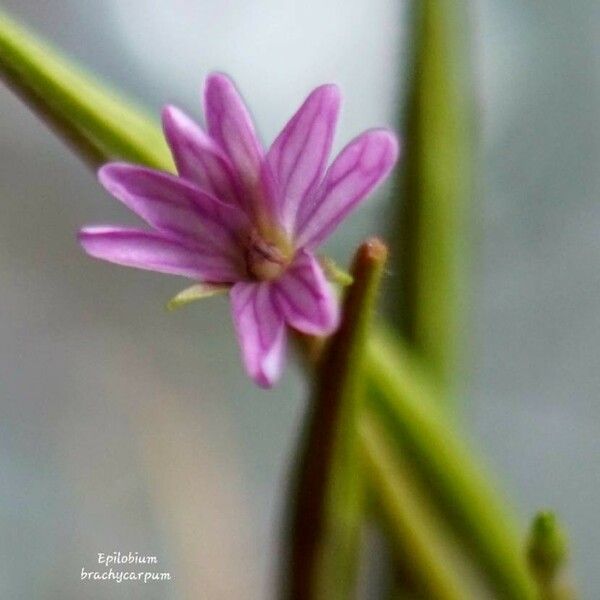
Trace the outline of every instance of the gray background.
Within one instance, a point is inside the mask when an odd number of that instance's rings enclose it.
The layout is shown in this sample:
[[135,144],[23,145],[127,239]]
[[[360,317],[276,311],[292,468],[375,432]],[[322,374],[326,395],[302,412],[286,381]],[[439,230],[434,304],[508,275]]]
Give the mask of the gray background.
[[[276,570],[278,529],[289,456],[294,446],[306,391],[296,367],[290,367],[280,388],[267,394],[254,389],[242,375],[225,300],[212,300],[176,314],[166,314],[162,304],[185,282],[90,261],[78,248],[73,234],[81,224],[134,221],[99,189],[90,173],[4,88],[0,91],[0,597],[18,600],[65,598],[269,598]],[[484,196],[476,208],[473,375],[462,413],[469,433],[511,499],[523,524],[539,506],[556,509],[571,533],[575,576],[585,599],[600,598],[600,514],[598,510],[600,437],[600,206],[598,202],[599,9],[595,0],[529,2],[483,0],[474,6],[484,141]],[[347,98],[336,147],[367,126],[392,124],[396,74],[403,72],[405,3],[392,0],[252,0],[59,0],[4,0],[1,5],[93,70],[154,110],[170,100],[199,116],[198,91],[206,73],[214,68],[231,73],[248,99],[265,140],[269,140],[311,87],[328,80],[339,82]],[[95,569],[96,553],[117,550],[154,554],[175,581],[151,586],[79,584],[80,568]],[[331,253],[343,262],[361,237],[381,230],[382,198],[372,200],[330,244]]]

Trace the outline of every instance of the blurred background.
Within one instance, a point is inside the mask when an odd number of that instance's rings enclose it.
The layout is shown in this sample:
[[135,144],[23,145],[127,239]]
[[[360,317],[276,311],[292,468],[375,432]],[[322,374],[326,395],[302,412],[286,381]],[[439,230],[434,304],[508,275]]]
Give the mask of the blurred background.
[[[274,392],[259,392],[243,375],[225,301],[215,299],[169,315],[162,306],[186,281],[115,267],[90,260],[76,246],[75,231],[85,223],[134,222],[128,212],[102,192],[91,175],[9,91],[1,88],[0,101],[0,597],[17,600],[37,598],[270,599],[278,561],[278,539],[290,456],[295,446],[307,392],[295,365]],[[509,496],[524,529],[536,508],[555,508],[571,535],[573,571],[583,598],[599,598],[600,488],[600,219],[599,189],[600,7],[594,0],[529,2],[482,0],[474,3],[473,18],[482,136],[483,193],[475,210],[471,375],[461,407],[465,430]],[[269,142],[311,88],[327,80],[339,83],[346,98],[336,149],[366,127],[394,124],[406,66],[407,3],[401,0],[153,0],[46,0],[2,0],[1,7],[43,35],[85,66],[157,113],[163,103],[174,102],[199,117],[199,91],[206,73],[217,68],[233,76],[249,103],[265,141]],[[98,570],[96,553],[118,551],[157,555],[161,571],[170,571],[174,581],[163,584],[80,584],[81,569]],[[331,242],[329,252],[344,264],[361,237],[384,231],[385,194],[373,198]]]

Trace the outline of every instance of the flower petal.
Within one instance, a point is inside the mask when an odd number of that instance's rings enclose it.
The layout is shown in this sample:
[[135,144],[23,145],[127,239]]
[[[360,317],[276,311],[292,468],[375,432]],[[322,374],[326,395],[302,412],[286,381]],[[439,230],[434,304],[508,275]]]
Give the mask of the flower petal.
[[339,310],[338,303],[320,265],[313,255],[305,251],[301,251],[282,277],[273,284],[276,300],[288,324],[301,332],[313,335],[324,335],[330,333],[336,328],[339,322]]
[[209,135],[217,142],[229,157],[234,165],[244,171],[251,169],[258,170],[263,154],[261,145],[257,138],[251,117],[242,99],[231,80],[226,75],[215,73],[208,76],[205,83],[204,100],[205,118]]
[[173,155],[179,174],[194,183],[201,189],[223,201],[233,203],[239,203],[239,195],[232,166],[227,158],[215,142],[189,117],[182,111],[173,106],[166,106],[162,112],[163,129]]
[[356,138],[345,147],[327,171],[322,185],[311,205],[303,204],[299,215],[297,241],[298,247],[315,248],[325,240],[348,214],[380,182],[388,175],[397,158],[398,152],[398,143],[394,134],[389,131],[380,129],[367,131]]
[[278,208],[276,204],[270,174],[264,160],[264,152],[255,132],[251,117],[242,99],[231,80],[223,74],[215,73],[207,76],[204,93],[204,107],[207,130],[212,139],[216,141],[228,158],[235,169],[241,189],[243,202],[247,213],[259,221],[278,217]]
[[80,232],[78,238],[85,251],[93,257],[121,265],[182,276],[204,281],[217,282],[233,282],[239,277],[236,264],[229,259],[207,248],[190,247],[180,240],[157,232],[109,226],[84,227]]
[[341,99],[337,85],[323,85],[312,92],[281,132],[269,150],[267,158],[278,183],[282,205],[280,209],[284,226],[291,231],[300,204],[318,186],[328,161],[340,107]]
[[233,286],[230,293],[233,319],[242,354],[243,361],[248,375],[259,385],[266,388],[270,387],[279,379],[282,369],[285,355],[286,335],[285,322],[274,300],[271,283],[240,282]]
[[179,177],[147,168],[123,163],[110,163],[99,169],[98,176],[101,184],[113,195],[152,226],[162,231],[186,240],[190,244],[210,244],[225,254],[232,256],[240,256],[239,236],[248,230],[247,218],[239,209],[221,202]]

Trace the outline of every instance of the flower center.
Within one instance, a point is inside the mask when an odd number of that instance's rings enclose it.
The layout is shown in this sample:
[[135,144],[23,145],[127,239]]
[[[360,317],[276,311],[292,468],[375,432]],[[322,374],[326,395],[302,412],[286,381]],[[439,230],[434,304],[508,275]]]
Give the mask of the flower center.
[[290,262],[290,253],[277,244],[272,242],[267,241],[254,230],[249,237],[245,254],[247,271],[253,277],[258,280],[265,281],[270,281],[278,278],[285,270]]

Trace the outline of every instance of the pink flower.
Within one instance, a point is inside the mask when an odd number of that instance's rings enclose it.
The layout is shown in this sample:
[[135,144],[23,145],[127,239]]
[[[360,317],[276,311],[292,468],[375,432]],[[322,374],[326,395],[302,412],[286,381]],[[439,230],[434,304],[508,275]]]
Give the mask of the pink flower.
[[340,93],[334,84],[315,88],[266,153],[256,135],[248,110],[231,81],[222,74],[211,74],[206,81],[204,93],[205,131],[174,106],[163,109],[163,128],[177,167],[178,176],[130,164],[112,162],[99,169],[99,180],[106,189],[151,226],[151,230],[101,226],[85,227],[78,237],[88,255],[118,264],[187,277],[201,282],[228,285],[234,323],[247,372],[258,385],[269,388],[280,376],[284,360],[287,326],[308,334],[323,335],[332,332],[338,323],[338,305],[314,252],[344,219],[391,170],[398,155],[398,145],[394,134],[382,129],[368,130],[349,143],[326,170],[340,105]]

